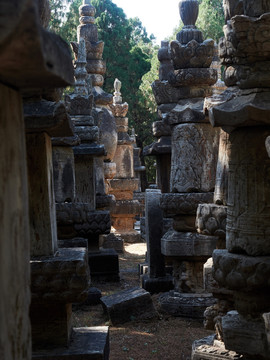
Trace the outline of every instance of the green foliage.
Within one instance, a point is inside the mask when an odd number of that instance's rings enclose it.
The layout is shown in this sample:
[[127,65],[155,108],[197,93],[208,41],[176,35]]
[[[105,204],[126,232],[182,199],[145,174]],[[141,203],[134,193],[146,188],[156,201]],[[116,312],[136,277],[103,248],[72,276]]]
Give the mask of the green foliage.
[[222,0],[199,0],[200,5],[199,12],[199,16],[196,25],[203,32],[204,38],[211,38],[218,42],[223,35],[223,25],[225,24]]

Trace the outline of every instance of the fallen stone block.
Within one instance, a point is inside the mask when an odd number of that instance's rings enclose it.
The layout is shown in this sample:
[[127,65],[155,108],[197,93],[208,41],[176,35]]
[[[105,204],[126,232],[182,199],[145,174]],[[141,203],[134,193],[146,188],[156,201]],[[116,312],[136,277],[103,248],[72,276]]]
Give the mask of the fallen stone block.
[[127,322],[134,320],[143,319],[150,319],[158,316],[157,312],[154,307],[150,293],[140,288],[133,288],[131,289],[125,290],[113,295],[105,296],[101,298],[101,302],[104,309],[108,314],[112,324],[115,325]]

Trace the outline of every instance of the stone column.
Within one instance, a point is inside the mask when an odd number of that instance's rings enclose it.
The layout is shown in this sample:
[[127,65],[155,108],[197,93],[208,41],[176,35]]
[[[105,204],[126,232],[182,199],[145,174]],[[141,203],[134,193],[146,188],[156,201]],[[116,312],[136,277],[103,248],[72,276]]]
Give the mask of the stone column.
[[170,192],[161,195],[161,206],[167,216],[173,217],[173,227],[163,237],[161,241],[161,253],[173,260],[173,273],[176,292],[164,295],[161,299],[162,306],[167,310],[182,316],[202,317],[205,307],[213,303],[212,295],[205,292],[203,280],[203,266],[205,262],[212,254],[218,238],[210,235],[206,236],[196,233],[195,222],[195,217],[198,205],[204,202],[212,202],[215,183],[215,178],[219,139],[219,131],[210,127],[209,120],[204,111],[204,98],[212,94],[211,86],[217,81],[216,69],[210,68],[214,53],[214,41],[209,39],[204,41],[201,32],[195,25],[198,14],[198,1],[184,0],[179,2],[179,8],[184,27],[177,35],[177,40],[170,42],[170,53],[174,69],[169,72],[168,81],[164,83],[160,82],[155,84],[154,91],[156,98],[160,94],[168,94],[174,104],[163,114],[163,118],[171,127],[172,152],[171,157]]
[[146,189],[145,198],[145,215],[146,213],[145,222],[146,232],[147,252],[148,273],[142,276],[142,287],[151,293],[159,293],[173,289],[173,282],[171,276],[166,276],[165,261],[164,256],[161,252],[161,240],[163,233],[163,213],[160,207],[161,190],[155,189]]
[[226,250],[216,250],[213,254],[213,275],[219,286],[233,292],[234,304],[235,308],[222,318],[220,332],[221,338],[224,342],[226,349],[240,354],[250,359],[269,359],[270,353],[268,316],[269,312],[269,286],[268,282],[270,265],[269,259],[270,252],[268,236],[269,230],[269,217],[268,204],[270,200],[269,195],[269,159],[265,146],[265,142],[270,133],[269,120],[269,101],[270,97],[269,80],[269,52],[266,50],[270,41],[269,33],[270,25],[270,3],[263,1],[232,1],[224,0],[225,17],[227,22],[224,28],[224,35],[219,44],[219,51],[222,61],[225,66],[225,80],[228,90],[220,96],[220,104],[213,107],[209,114],[212,125],[222,127],[228,134],[229,163],[226,241]]

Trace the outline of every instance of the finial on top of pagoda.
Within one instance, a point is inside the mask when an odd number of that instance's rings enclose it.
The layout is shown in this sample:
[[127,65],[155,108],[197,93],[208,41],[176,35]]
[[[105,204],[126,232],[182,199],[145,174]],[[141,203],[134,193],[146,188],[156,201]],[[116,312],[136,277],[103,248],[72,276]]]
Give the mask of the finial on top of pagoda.
[[182,44],[187,44],[190,40],[195,40],[199,43],[203,43],[203,36],[201,31],[197,29],[195,25],[198,17],[199,9],[199,5],[197,0],[181,0],[179,3],[179,10],[180,16],[184,24],[184,26],[182,30],[177,34],[177,40]]
[[109,105],[112,112],[115,117],[125,117],[128,111],[128,105],[125,101],[125,103],[122,103],[122,99],[120,90],[122,85],[121,81],[116,78],[114,82],[114,89],[113,104],[111,104]]
[[75,88],[74,92],[77,94],[84,95],[88,95],[88,92],[86,84],[86,79],[87,75],[86,66],[87,63],[86,58],[86,51],[85,40],[82,38],[80,38],[76,63],[75,76],[76,81],[75,82]]
[[94,24],[95,22],[95,15],[96,11],[95,7],[91,4],[91,0],[83,0],[83,5],[80,6],[79,10],[80,20],[79,18],[80,24]]

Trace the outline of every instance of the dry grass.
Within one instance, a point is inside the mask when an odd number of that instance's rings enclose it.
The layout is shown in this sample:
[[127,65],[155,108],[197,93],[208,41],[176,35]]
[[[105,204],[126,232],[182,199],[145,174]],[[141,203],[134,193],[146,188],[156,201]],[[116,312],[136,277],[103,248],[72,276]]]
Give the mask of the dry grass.
[[[209,335],[212,333],[203,329],[202,321],[189,319],[175,318],[165,314],[161,314],[159,319],[148,321],[135,321],[124,324],[118,327],[110,327],[110,360],[189,360],[191,355],[191,347],[193,341]],[[139,285],[138,268],[138,264],[144,262],[146,249],[145,244],[129,244],[125,246],[125,254],[119,256],[121,279],[119,283],[93,283],[92,285],[100,289],[103,295],[107,295]],[[104,314],[101,304],[96,306],[86,306],[74,312],[74,326],[95,326],[110,325],[106,314]],[[158,309],[157,299],[159,295],[154,295],[153,300],[155,305]]]

